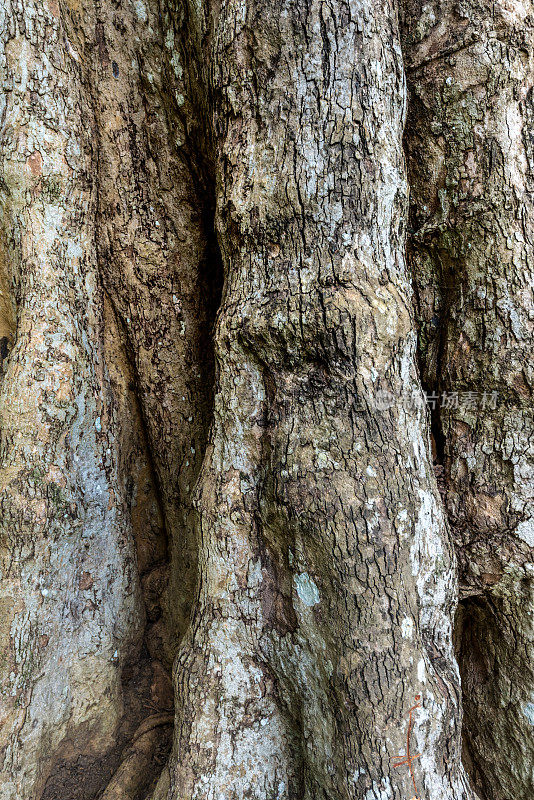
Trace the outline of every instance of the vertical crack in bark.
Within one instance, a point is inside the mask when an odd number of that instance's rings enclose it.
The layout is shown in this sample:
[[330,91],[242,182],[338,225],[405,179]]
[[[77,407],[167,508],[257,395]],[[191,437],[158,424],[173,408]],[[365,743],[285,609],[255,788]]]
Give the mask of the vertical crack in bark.
[[[2,196],[1,207],[3,223],[0,230],[0,382],[7,367],[7,359],[14,342],[16,326],[16,316],[12,283],[12,267],[10,263],[9,248],[9,237],[8,230],[9,224],[8,197]],[[9,192],[8,187],[0,187],[0,192],[3,188],[2,195]]]
[[[98,105],[101,161],[100,176],[100,259],[105,283],[124,325],[134,359],[138,389],[160,486],[171,543],[171,581],[167,620],[172,640],[168,642],[168,660],[187,626],[196,576],[196,547],[191,533],[189,497],[197,475],[205,443],[212,392],[210,345],[212,277],[216,270],[209,262],[214,256],[205,227],[205,210],[190,168],[190,154],[183,156],[185,137],[183,122],[176,116],[172,94],[187,118],[185,87],[181,71],[176,68],[172,80],[165,70],[162,23],[157,8],[146,4],[143,11],[128,8],[119,16],[101,12],[102,56],[98,65]],[[135,36],[138,14],[146,17],[143,39]]]
[[[213,354],[212,329],[220,297],[222,269],[213,226],[214,190],[197,119],[202,113],[185,61],[184,29],[176,10],[151,2],[115,10],[98,4],[99,53],[95,71],[95,104],[99,135],[99,257],[103,279],[125,335],[135,376],[134,381],[168,535],[168,563],[156,565],[142,580],[148,612],[147,647],[150,660],[169,671],[181,639],[189,623],[191,607],[196,590],[197,553],[191,496],[204,454],[213,401]],[[141,750],[133,745],[101,799],[141,796],[147,784],[137,785],[135,776],[146,778],[145,761],[153,765],[149,747],[163,748],[169,727],[143,733]],[[155,620],[149,610],[154,604],[163,611]]]
[[[210,184],[185,148],[184,121],[192,111],[184,97],[180,70],[157,3],[128,5],[50,1],[44,9],[9,4],[0,18],[0,67],[7,89],[10,126],[2,129],[2,205],[14,213],[8,247],[19,260],[20,329],[0,396],[2,521],[1,574],[2,729],[1,800],[94,799],[107,784],[103,797],[142,800],[165,754],[172,696],[169,674],[172,658],[187,625],[196,582],[196,555],[190,497],[203,455],[213,399],[213,352],[211,330],[220,294],[220,259],[214,240]],[[0,255],[0,329],[2,372],[14,334],[3,245],[8,229],[5,212]],[[167,552],[158,495],[170,538]]]
[[[172,720],[169,675],[172,659],[178,704],[172,756],[153,793],[153,799],[349,800],[362,795],[391,798],[409,787],[390,764],[404,744],[403,711],[423,696],[413,731],[420,757],[414,766],[417,783],[432,800],[467,800],[472,797],[459,760],[460,691],[450,642],[456,571],[432,470],[415,360],[410,291],[403,256],[406,192],[401,140],[405,100],[395,4],[268,2],[181,5],[170,0],[8,2],[0,21],[0,60],[12,125],[2,129],[0,191],[13,219],[11,242],[0,239],[0,375],[15,336],[8,286],[17,281],[18,334],[0,385],[0,484],[2,508],[0,551],[1,800],[144,800],[166,753]],[[488,375],[515,411],[490,414],[485,429],[451,408],[439,417],[437,455],[447,469],[447,504],[470,591],[487,592],[464,606],[460,650],[468,703],[472,774],[491,800],[504,800],[496,786],[527,797],[532,671],[525,659],[533,640],[522,606],[532,607],[532,577],[524,564],[532,535],[531,372],[522,364],[532,330],[528,290],[532,142],[520,142],[514,118],[532,119],[532,92],[517,88],[531,69],[531,19],[519,3],[486,16],[481,31],[470,34],[463,3],[406,1],[416,32],[415,54],[428,173],[420,198],[430,197],[413,256],[427,347],[421,360],[427,385],[467,388]],[[494,710],[505,696],[522,723],[488,713],[481,700],[489,695]],[[506,737],[512,770],[492,757],[498,736]],[[444,264],[461,289],[442,294]],[[222,259],[227,283],[213,341],[212,328],[222,289]],[[511,364],[494,365],[505,337]],[[439,327],[428,310],[448,323],[440,341],[432,331]],[[503,260],[484,272],[494,246]],[[487,654],[473,647],[482,635],[490,641]],[[384,393],[396,400],[385,408],[376,398]],[[15,253],[10,277],[3,252]],[[493,207],[479,186],[487,179]],[[479,97],[488,111],[480,126]],[[473,19],[485,11],[473,0]]]
[[[418,291],[421,322],[421,357],[429,388],[448,395],[440,411],[444,435],[444,498],[458,553],[463,600],[457,634],[465,703],[465,729],[471,774],[482,795],[490,800],[533,796],[532,696],[534,691],[532,610],[534,606],[534,436],[532,354],[533,217],[532,99],[534,19],[530,2],[486,4],[472,0],[459,4],[446,0],[406,0],[403,5],[405,48],[412,107],[406,137],[413,205],[410,255]],[[440,330],[446,338],[442,363],[438,359]]]
[[[407,395],[418,395],[408,285],[402,257],[405,187],[400,143],[404,102],[395,15],[352,2],[347,6],[252,3],[210,7],[194,4],[189,13],[204,73],[213,131],[217,194],[216,224],[225,268],[225,290],[216,332],[217,381],[212,431],[199,482],[200,588],[194,618],[175,665],[178,715],[172,759],[153,797],[185,798],[344,798],[392,795],[401,791],[390,760],[404,745],[404,731],[396,723],[419,692],[425,708],[414,729],[425,755],[414,769],[431,798],[470,798],[459,760],[458,688],[450,635],[454,588],[451,553],[428,458],[424,413],[420,406],[408,412]],[[401,399],[384,413],[374,405],[380,389]]]

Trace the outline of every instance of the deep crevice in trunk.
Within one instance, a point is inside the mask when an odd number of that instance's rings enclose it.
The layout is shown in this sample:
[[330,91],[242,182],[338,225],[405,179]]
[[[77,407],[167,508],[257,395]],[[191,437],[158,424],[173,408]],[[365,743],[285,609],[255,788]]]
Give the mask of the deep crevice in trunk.
[[528,367],[532,338],[531,288],[532,284],[532,204],[529,130],[532,74],[532,10],[529,4],[516,3],[512,14],[509,5],[468,2],[460,5],[445,0],[424,4],[419,0],[405,0],[402,7],[403,39],[410,103],[405,139],[412,198],[412,229],[409,243],[419,308],[421,372],[428,387],[447,392],[451,400],[433,424],[437,453],[443,453],[443,496],[457,552],[461,603],[456,626],[457,653],[463,685],[465,765],[482,798],[500,800],[532,797],[531,699],[534,674],[531,666],[532,550],[532,377]]
[[[115,747],[103,758],[93,759],[71,741],[71,753],[59,754],[41,800],[113,798],[141,800],[150,792],[169,751],[172,732],[173,698],[170,668],[196,593],[192,583],[181,598],[180,630],[170,610],[177,603],[176,591],[182,591],[180,574],[173,587],[169,582],[172,555],[180,561],[180,546],[191,534],[191,497],[202,461],[212,415],[214,388],[213,329],[222,291],[223,269],[214,227],[215,195],[213,171],[205,145],[187,130],[187,117],[177,100],[176,81],[167,60],[160,66],[165,77],[156,87],[144,77],[153,67],[144,53],[138,56],[139,81],[132,80],[133,91],[138,92],[145,119],[132,121],[136,96],[125,93],[123,98],[113,81],[124,71],[116,49],[121,34],[129,48],[128,33],[116,15],[111,26],[101,3],[97,5],[99,51],[98,78],[86,76],[92,85],[96,119],[108,112],[123,115],[134,180],[127,201],[148,231],[154,224],[153,209],[161,201],[167,233],[165,240],[178,242],[167,258],[167,279],[151,272],[150,257],[144,266],[144,229],[129,242],[122,231],[118,205],[115,223],[109,212],[114,213],[111,165],[122,145],[120,121],[113,132],[97,126],[98,208],[97,244],[108,313],[108,335],[120,340],[120,353],[109,353],[108,369],[117,373],[119,405],[123,394],[129,396],[130,412],[119,414],[123,426],[133,425],[124,438],[125,454],[132,448],[131,436],[142,442],[144,483],[129,463],[123,465],[126,498],[137,510],[134,531],[146,621],[142,647],[134,660],[121,666],[125,708]],[[189,359],[182,369],[192,371],[187,393],[190,411],[180,410],[189,420],[199,418],[189,443],[175,444],[183,433],[179,414],[168,409],[164,387],[172,384],[173,374],[161,369],[160,349],[154,348],[148,362],[143,353],[158,333],[158,325],[168,363]],[[149,163],[160,158],[172,159],[171,186],[160,197],[159,166],[155,178]],[[181,200],[191,204],[191,213],[198,216],[192,236],[189,274],[188,225],[184,240],[180,225],[190,211],[180,211]],[[146,541],[152,530],[143,506],[156,505],[160,542]],[[137,268],[133,278],[128,272],[128,259],[121,260],[123,248],[131,245]],[[163,107],[166,130],[160,146],[154,123]],[[198,464],[190,484],[178,477],[190,462]],[[166,294],[179,305],[174,322],[165,306]],[[187,323],[189,336],[185,348],[179,337],[180,326]],[[175,143],[172,135],[181,126],[186,139]],[[204,249],[195,265],[195,247]],[[170,395],[183,394],[179,382]],[[141,328],[149,314],[146,334]],[[105,84],[108,70],[114,78]],[[158,393],[164,398],[158,409]]]
[[[428,112],[413,91],[409,91],[409,102],[403,143],[407,164],[409,186],[425,186],[425,206],[418,195],[410,197],[407,239],[407,261],[412,277],[414,293],[414,310],[417,335],[417,361],[423,390],[426,396],[430,422],[433,466],[445,513],[447,517],[447,438],[441,405],[447,403],[447,383],[444,378],[448,362],[448,327],[450,313],[461,286],[461,267],[453,262],[448,253],[440,247],[439,236],[444,224],[445,214],[440,193],[424,171],[425,163],[419,156],[427,144],[421,135],[422,120],[428,123]],[[466,693],[463,665],[463,630],[470,620],[471,608],[468,598],[459,601],[453,624],[453,637],[456,657],[460,667],[462,699]],[[481,791],[481,781],[476,771],[470,753],[464,724],[462,730],[462,763],[476,791]],[[451,531],[457,553],[460,544]],[[411,71],[409,63],[407,67],[409,90]],[[480,800],[486,800],[486,795],[480,794]],[[459,585],[462,576],[458,574]]]

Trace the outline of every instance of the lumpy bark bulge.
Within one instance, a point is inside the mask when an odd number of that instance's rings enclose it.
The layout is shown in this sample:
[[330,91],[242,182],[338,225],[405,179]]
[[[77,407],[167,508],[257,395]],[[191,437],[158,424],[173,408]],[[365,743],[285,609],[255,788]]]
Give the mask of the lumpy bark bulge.
[[[0,14],[0,523],[0,800],[408,800],[475,800],[461,756],[481,800],[527,800],[531,793],[532,646],[531,249],[532,10],[526,1],[500,4],[342,0],[229,0],[223,4],[175,0],[7,0]],[[421,383],[440,392],[497,392],[501,401],[482,418],[452,406],[433,417],[434,463]],[[460,669],[453,650],[453,620]]]

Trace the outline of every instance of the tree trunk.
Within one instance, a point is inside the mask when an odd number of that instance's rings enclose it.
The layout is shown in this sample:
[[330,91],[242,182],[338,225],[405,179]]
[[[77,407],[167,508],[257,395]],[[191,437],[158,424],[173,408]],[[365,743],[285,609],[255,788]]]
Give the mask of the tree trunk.
[[474,1],[459,4],[444,0],[427,4],[409,0],[405,4],[404,32],[411,105],[406,137],[412,190],[410,254],[418,295],[421,323],[423,372],[428,388],[440,397],[435,420],[438,456],[444,466],[444,498],[458,550],[463,601],[459,618],[460,662],[464,689],[466,746],[473,776],[482,794],[491,800],[528,799],[534,794],[534,704],[534,632],[532,618],[534,597],[534,440],[532,355],[534,262],[533,149],[534,18],[532,2],[487,4]]
[[[406,796],[411,780],[393,769],[392,759],[405,746],[404,712],[421,696],[414,732],[421,758],[414,768],[419,789],[435,799],[469,797],[459,758],[459,685],[451,648],[451,616],[454,604],[454,564],[428,453],[427,429],[415,370],[410,294],[403,258],[403,218],[406,192],[401,143],[405,98],[395,10],[312,3],[305,13],[298,3],[243,6],[229,4],[208,20],[194,19],[190,26],[204,31],[205,63],[212,64],[205,93],[213,99],[213,135],[216,149],[217,229],[225,268],[225,289],[216,332],[217,378],[212,432],[198,487],[200,594],[191,629],[175,665],[178,715],[170,774],[171,798],[341,798]],[[396,398],[384,408],[375,406],[380,391]]]
[[[0,798],[40,798],[55,766],[74,752],[86,764],[94,764],[114,749],[126,696],[120,673],[142,669],[141,648],[144,614],[133,546],[132,521],[122,467],[130,445],[122,435],[129,418],[119,413],[106,363],[106,349],[113,341],[104,337],[104,300],[98,277],[95,238],[96,204],[95,159],[92,147],[94,119],[74,45],[67,40],[56,4],[6,2],[0,15],[1,67],[5,86],[1,151],[3,329],[7,340],[0,396],[1,598],[1,746]],[[143,702],[141,684],[132,702]],[[94,796],[99,780],[90,777]]]
[[[395,1],[182,3],[174,0],[8,0],[0,12],[0,146],[0,526],[0,800],[476,800],[461,763],[462,691],[452,646],[458,594],[457,563],[432,462],[427,411],[416,365],[419,357],[424,383],[441,391],[496,390],[503,400],[479,422],[455,407],[432,418],[446,507],[458,548],[463,595],[458,632],[467,716],[466,761],[485,800],[527,798],[531,669],[529,654],[531,456],[529,450],[531,376],[524,364],[532,331],[529,263],[530,140],[520,138],[531,113],[529,19],[519,5],[491,15],[472,1],[478,44],[460,39],[466,27],[449,3],[405,1],[403,24],[413,101],[407,139],[417,231],[409,241],[417,302],[405,260],[407,189],[402,142],[407,93]],[[441,47],[460,53],[456,66],[446,67]],[[414,306],[422,334],[418,357]],[[432,210],[420,226],[423,204]]]

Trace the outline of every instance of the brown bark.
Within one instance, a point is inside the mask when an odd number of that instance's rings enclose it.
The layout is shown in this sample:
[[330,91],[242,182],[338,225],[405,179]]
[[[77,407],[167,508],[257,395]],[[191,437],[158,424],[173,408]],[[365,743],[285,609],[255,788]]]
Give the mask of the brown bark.
[[[217,378],[213,426],[198,489],[200,594],[191,629],[175,665],[178,714],[170,773],[170,798],[295,798],[404,797],[411,780],[394,771],[391,760],[405,745],[404,713],[421,694],[423,707],[414,732],[422,755],[414,768],[421,791],[431,798],[470,797],[459,759],[459,686],[451,649],[451,619],[454,601],[454,565],[431,466],[422,402],[410,407],[412,394],[421,399],[415,368],[409,288],[403,260],[404,175],[401,142],[404,102],[401,58],[393,7],[248,3],[226,5],[203,18],[191,7],[191,28],[202,31],[204,62],[211,65],[205,94],[212,100],[217,190],[217,227],[225,270],[225,290],[216,333]],[[401,399],[385,410],[375,407],[380,390]]]
[[[410,800],[475,800],[460,759],[462,699],[451,634],[458,590],[456,561],[430,455],[428,422],[418,372],[411,280],[404,258],[407,188],[402,142],[406,97],[396,2],[253,0],[183,4],[175,0],[9,0],[0,11],[0,440],[0,800]],[[413,195],[409,254],[415,281],[423,381],[439,391],[498,391],[499,403],[482,418],[462,408],[440,409],[433,423],[445,503],[458,550],[463,597],[458,634],[467,713],[466,762],[485,800],[530,797],[531,727],[532,490],[530,343],[532,339],[531,211],[532,19],[526,1],[492,6],[406,0],[402,19],[412,98],[407,140]],[[398,770],[408,745],[416,760]]]
[[175,22],[168,13],[160,20],[159,2],[131,4],[117,10],[107,4],[99,5],[97,23],[100,40],[95,96],[99,154],[99,255],[104,284],[124,329],[135,372],[135,382],[160,490],[170,548],[170,583],[164,618],[165,658],[170,663],[188,623],[195,588],[197,564],[190,498],[203,456],[212,396],[213,370],[210,330],[218,295],[218,257],[211,232],[206,229],[210,202],[199,151],[191,151],[190,130],[193,110],[178,49],[173,47]]
[[437,412],[436,431],[444,473],[444,498],[458,549],[462,595],[460,660],[466,712],[465,735],[473,775],[483,795],[494,800],[531,797],[534,789],[533,693],[534,512],[534,440],[532,354],[533,334],[533,223],[532,96],[534,77],[533,44],[534,19],[532,3],[408,2],[405,6],[405,47],[410,90],[410,108],[407,141],[412,191],[410,254],[418,294],[424,376],[429,388],[439,396],[447,392],[449,399]]

